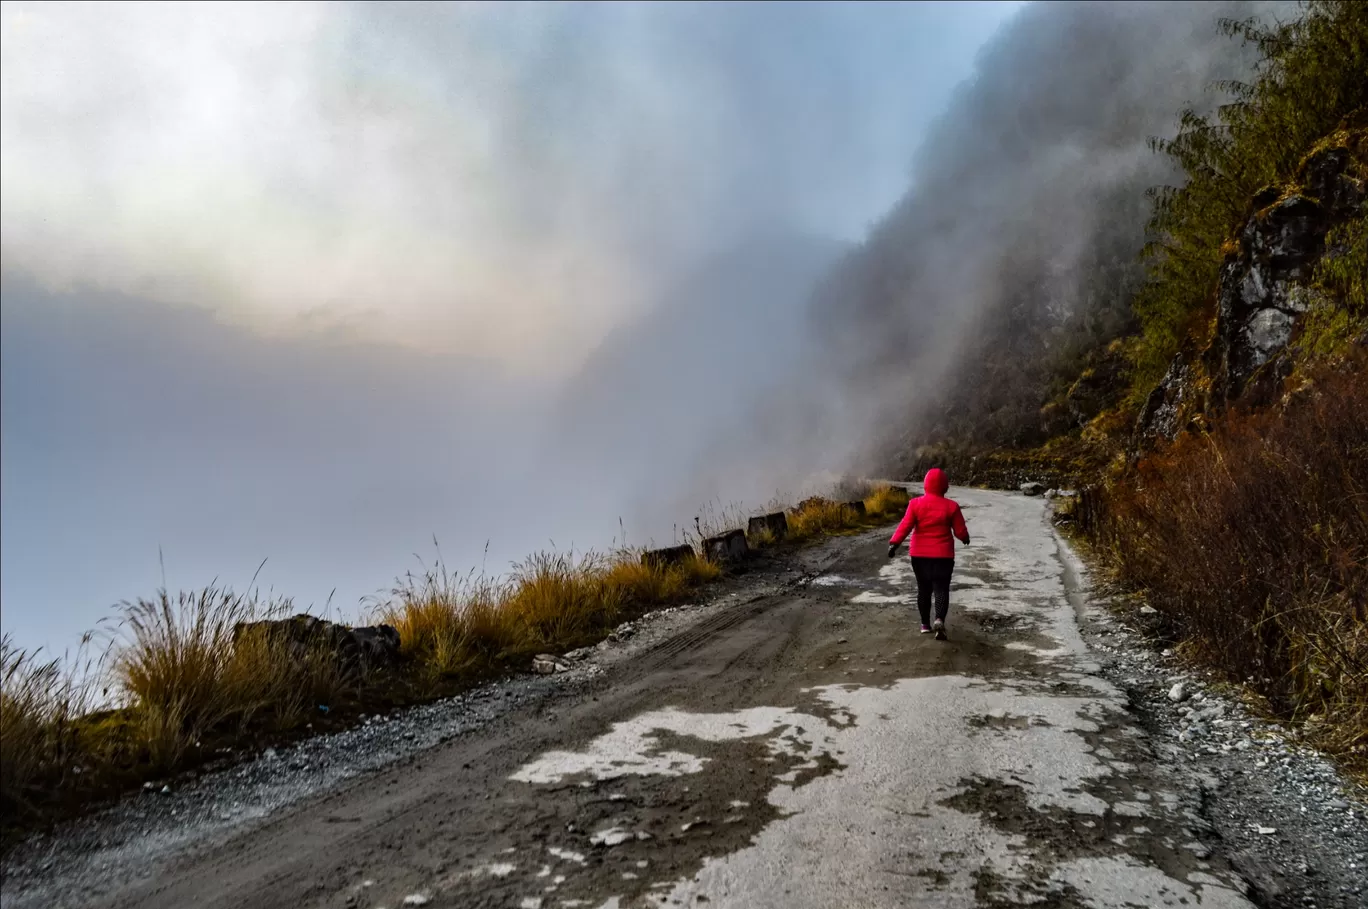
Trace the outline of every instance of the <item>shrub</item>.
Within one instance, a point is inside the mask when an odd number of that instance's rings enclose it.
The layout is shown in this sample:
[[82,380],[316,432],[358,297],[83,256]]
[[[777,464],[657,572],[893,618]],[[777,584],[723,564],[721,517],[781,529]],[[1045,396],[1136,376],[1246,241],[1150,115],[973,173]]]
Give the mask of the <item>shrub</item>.
[[1196,656],[1267,696],[1273,709],[1296,721],[1325,718],[1319,740],[1327,747],[1368,767],[1368,362],[1362,354],[1346,368],[1322,373],[1278,412],[1227,415],[1209,435],[1185,434],[1169,447],[1145,459],[1106,490],[1093,532],[1124,580],[1141,589],[1184,637]]
[[[1143,342],[1137,346],[1133,395],[1143,395],[1152,388],[1197,321],[1208,315],[1226,245],[1250,213],[1250,200],[1263,188],[1288,181],[1308,149],[1368,103],[1368,5],[1354,0],[1310,0],[1301,16],[1266,29],[1253,22],[1223,22],[1226,33],[1256,45],[1262,57],[1258,79],[1251,85],[1227,85],[1238,100],[1221,108],[1213,120],[1188,110],[1182,114],[1180,133],[1172,140],[1151,142],[1180,165],[1187,179],[1182,187],[1163,187],[1154,192],[1154,212],[1149,226],[1152,239],[1146,250],[1150,268],[1149,280],[1134,304],[1143,330]],[[1344,275],[1346,285],[1354,284],[1351,275]]]

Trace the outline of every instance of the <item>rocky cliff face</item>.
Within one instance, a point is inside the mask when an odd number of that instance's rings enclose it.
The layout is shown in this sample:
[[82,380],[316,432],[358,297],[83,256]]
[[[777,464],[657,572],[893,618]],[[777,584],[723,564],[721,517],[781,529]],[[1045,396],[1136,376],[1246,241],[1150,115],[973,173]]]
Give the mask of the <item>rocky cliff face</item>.
[[1368,129],[1339,130],[1304,160],[1292,184],[1265,189],[1254,198],[1252,213],[1226,255],[1216,295],[1216,316],[1204,344],[1195,338],[1176,357],[1144,406],[1136,426],[1136,441],[1142,446],[1204,424],[1207,417],[1235,401],[1258,406],[1273,402],[1294,365],[1289,347],[1306,313],[1314,307],[1339,305],[1340,301],[1327,298],[1313,283],[1313,273],[1320,262],[1343,251],[1327,247],[1327,236],[1338,224],[1368,216]]

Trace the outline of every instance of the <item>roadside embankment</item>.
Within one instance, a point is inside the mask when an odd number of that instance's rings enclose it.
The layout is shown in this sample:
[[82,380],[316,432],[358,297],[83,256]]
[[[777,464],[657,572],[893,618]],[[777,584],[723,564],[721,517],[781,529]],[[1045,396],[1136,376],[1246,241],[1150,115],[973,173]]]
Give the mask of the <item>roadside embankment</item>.
[[[392,591],[372,605],[377,626],[353,629],[296,613],[289,598],[263,598],[215,586],[121,604],[120,632],[104,642],[104,650],[73,665],[19,649],[6,639],[0,667],[0,800],[6,847],[33,829],[144,785],[157,788],[174,775],[228,766],[273,745],[354,727],[366,717],[455,695],[485,680],[512,673],[558,671],[557,655],[602,641],[624,621],[688,601],[728,572],[741,570],[755,549],[790,547],[886,521],[907,502],[905,491],[881,485],[838,491],[841,500],[814,497],[748,527],[740,511],[696,526],[696,536],[672,550],[623,549],[608,553],[537,553],[498,579],[450,573],[442,563],[400,579]],[[725,537],[732,548],[719,551],[709,544]]]

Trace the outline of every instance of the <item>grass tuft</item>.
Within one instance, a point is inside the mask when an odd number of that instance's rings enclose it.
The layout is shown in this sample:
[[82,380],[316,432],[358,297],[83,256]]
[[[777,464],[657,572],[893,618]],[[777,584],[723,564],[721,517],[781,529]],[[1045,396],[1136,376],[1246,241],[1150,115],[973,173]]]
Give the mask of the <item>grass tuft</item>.
[[752,548],[757,549],[761,549],[773,546],[778,542],[778,538],[774,532],[768,527],[763,527],[756,532],[747,534],[748,545]]
[[905,488],[886,485],[878,485],[865,497],[864,501],[868,515],[872,517],[885,517],[900,516],[908,505],[910,498]]
[[509,610],[524,632],[520,642],[522,652],[577,645],[610,627],[621,611],[623,588],[605,582],[610,565],[603,557],[591,553],[577,558],[572,555],[540,552],[515,565],[511,589],[503,608]]
[[182,592],[174,598],[164,589],[154,598],[122,603],[124,632],[114,645],[112,675],[131,702],[131,712],[140,728],[147,761],[160,773],[174,770],[190,750],[215,733],[239,734],[255,722],[283,729],[296,725],[314,704],[332,702],[347,688],[334,653],[319,646],[297,653],[282,639],[251,629],[235,637],[238,624],[285,618],[293,609],[290,599],[259,600],[255,595],[239,595],[226,588],[213,585],[197,591]]
[[844,533],[859,526],[862,522],[861,517],[855,510],[843,504],[819,497],[813,497],[803,502],[789,514],[789,538],[800,541],[820,536]]
[[0,806],[7,817],[26,816],[35,813],[34,792],[60,783],[65,769],[80,763],[79,745],[74,722],[87,706],[87,689],[80,685],[58,660],[42,660],[38,654],[20,650],[7,636],[0,640]]
[[391,592],[391,598],[379,608],[379,621],[395,626],[400,635],[402,653],[430,679],[450,678],[464,673],[485,671],[516,648],[519,632],[511,614],[501,609],[504,593],[501,586],[473,575],[455,576],[439,561],[434,568],[425,568],[421,575],[406,574]]

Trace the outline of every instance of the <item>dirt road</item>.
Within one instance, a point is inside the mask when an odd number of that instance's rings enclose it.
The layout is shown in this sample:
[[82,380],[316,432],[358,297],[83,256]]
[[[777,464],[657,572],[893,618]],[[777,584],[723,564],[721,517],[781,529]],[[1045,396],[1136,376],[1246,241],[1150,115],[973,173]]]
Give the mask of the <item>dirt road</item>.
[[1195,806],[1135,723],[1124,696],[1101,676],[1079,633],[1072,558],[1053,535],[1041,501],[1016,495],[957,490],[976,542],[958,555],[947,643],[918,634],[907,558],[886,559],[885,531],[827,543],[824,570],[766,596],[712,609],[701,620],[587,681],[512,711],[475,734],[461,735],[381,771],[317,795],[159,865],[101,895],[94,904],[121,907],[598,907],[677,906],[774,907],[1169,906],[1244,907],[1243,886],[1209,845]]

